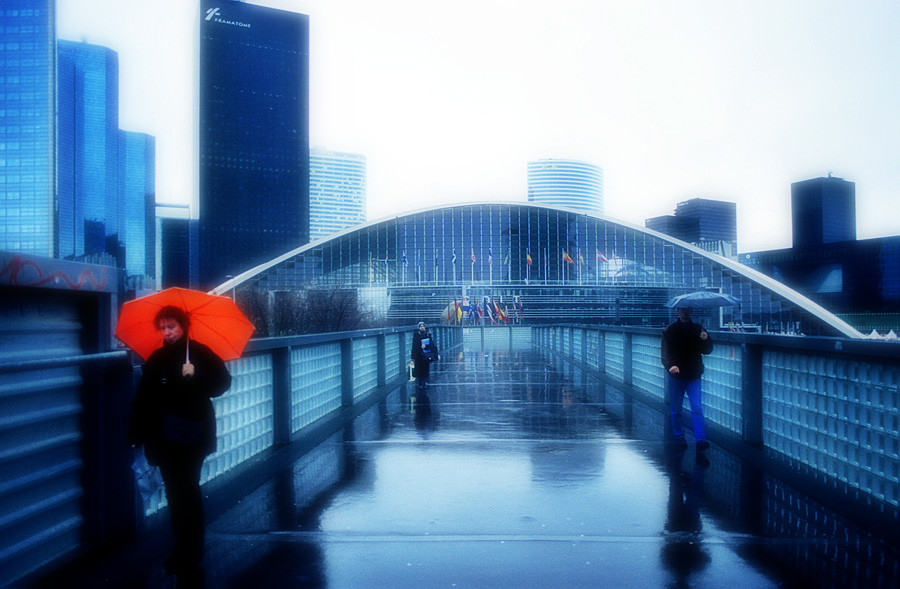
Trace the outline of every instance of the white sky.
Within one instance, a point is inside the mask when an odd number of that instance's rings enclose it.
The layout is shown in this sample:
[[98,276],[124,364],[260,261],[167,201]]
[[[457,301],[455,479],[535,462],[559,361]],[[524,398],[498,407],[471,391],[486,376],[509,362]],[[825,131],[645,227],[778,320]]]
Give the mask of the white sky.
[[[887,0],[459,0],[452,3],[421,0],[256,0],[257,4],[310,14],[310,144],[364,154],[368,160],[369,219],[437,204],[481,200],[526,200],[526,161],[547,157],[577,157],[604,167],[606,215],[642,225],[647,217],[673,213],[677,202],[698,196],[737,202],[740,251],[790,247],[790,182],[832,174],[856,182],[859,238],[900,235],[900,1]],[[194,38],[199,24],[196,0],[58,0],[58,36],[108,46],[120,54],[120,128],[157,136],[157,197],[159,202],[188,202],[192,191]]]

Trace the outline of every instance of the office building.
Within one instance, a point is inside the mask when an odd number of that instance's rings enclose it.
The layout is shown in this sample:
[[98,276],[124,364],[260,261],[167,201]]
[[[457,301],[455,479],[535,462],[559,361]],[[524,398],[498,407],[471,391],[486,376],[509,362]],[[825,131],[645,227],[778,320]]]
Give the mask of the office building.
[[436,207],[369,223],[300,247],[241,274],[236,284],[219,285],[220,293],[249,289],[257,294],[307,289],[328,291],[357,289],[360,299],[385,310],[386,321],[409,326],[420,320],[439,321],[448,305],[466,299],[470,302],[490,300],[507,315],[529,323],[553,323],[577,317],[579,322],[661,326],[672,320],[673,310],[664,306],[672,296],[700,289],[717,290],[741,298],[741,305],[698,314],[705,325],[735,325],[760,331],[859,336],[850,326],[783,285],[731,260],[688,246],[673,238],[597,216],[530,203],[499,203],[493,202]]
[[309,201],[310,223],[310,239],[314,241],[326,237],[344,229],[364,222],[366,217],[366,158],[361,155],[327,150],[320,148],[313,148],[310,153],[310,192]]
[[198,179],[200,287],[210,286],[309,241],[308,50],[308,16],[229,0],[201,1],[199,61],[199,175]]
[[855,184],[839,178],[826,177],[793,183],[791,187],[794,235],[794,245],[790,248],[741,254],[740,261],[803,294],[865,332],[900,330],[900,236],[894,236],[857,240],[855,228]]
[[840,178],[829,177],[816,178],[791,184],[793,247],[813,247],[825,244],[856,240],[855,189],[855,184]]
[[184,288],[196,288],[198,267],[198,235],[199,224],[197,220],[190,217],[189,207],[160,204],[156,210],[156,261],[157,283],[159,288],[179,287]]
[[[119,163],[118,92],[118,54],[108,48],[81,42],[58,40],[58,49],[60,68],[65,84],[60,84],[58,95],[60,118],[64,123],[58,145],[59,157],[67,176],[60,178],[61,186],[73,186],[72,198],[74,205],[72,212],[60,217],[60,223],[74,234],[73,244],[67,246],[66,257],[107,253],[116,257],[119,266],[123,267],[120,220],[124,215],[118,184]],[[102,245],[95,235],[88,235],[87,222],[93,227],[103,226],[104,241]]]
[[155,276],[156,211],[155,192],[155,137],[146,134],[133,132],[120,131],[119,158],[120,167],[119,180],[119,200],[123,207],[123,213],[120,219],[120,236],[125,248],[125,267],[127,276]]
[[55,5],[52,0],[4,0],[0,5],[0,20],[3,30],[0,45],[0,93],[0,157],[5,161],[0,168],[0,249],[50,257],[57,257],[56,182],[55,144],[56,136],[56,44]]
[[681,240],[705,250],[734,259],[737,255],[737,238],[736,203],[700,198],[696,198],[678,203],[674,215],[666,215],[647,219],[644,225],[648,228]]
[[586,162],[568,159],[542,159],[527,163],[528,201],[551,206],[568,208],[594,214],[602,215],[604,210],[603,171],[600,167]]

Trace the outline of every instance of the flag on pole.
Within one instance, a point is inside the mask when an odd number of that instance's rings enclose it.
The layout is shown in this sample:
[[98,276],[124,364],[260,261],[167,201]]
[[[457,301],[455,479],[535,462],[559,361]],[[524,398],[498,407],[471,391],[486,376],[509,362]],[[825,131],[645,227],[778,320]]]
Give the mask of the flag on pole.
[[526,264],[530,266],[531,264],[532,266],[533,262],[532,258],[528,252],[526,255]]
[[574,263],[574,261],[564,249],[562,252],[562,257],[563,261],[570,263]]
[[474,253],[474,250],[472,250],[471,256],[471,260],[472,264],[475,264],[476,262],[476,257]]
[[492,254],[491,250],[489,250],[488,257],[488,264],[492,264]]
[[584,257],[583,256],[579,250],[579,257],[580,265],[585,265]]
[[404,252],[402,256],[402,262],[404,266],[408,266],[408,259],[406,253]]
[[455,250],[452,254],[451,261],[451,263],[455,265],[457,260],[457,256],[455,252]]
[[601,253],[599,249],[597,249],[596,252],[596,259],[605,263],[609,260]]

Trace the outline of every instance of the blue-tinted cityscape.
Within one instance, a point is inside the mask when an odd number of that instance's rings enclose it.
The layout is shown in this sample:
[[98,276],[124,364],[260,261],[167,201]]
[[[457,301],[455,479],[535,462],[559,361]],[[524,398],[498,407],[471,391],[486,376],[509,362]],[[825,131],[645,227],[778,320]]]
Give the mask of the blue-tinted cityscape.
[[[235,0],[199,0],[195,4],[193,65],[192,194],[162,199],[161,153],[169,147],[148,127],[123,129],[126,71],[117,46],[60,38],[57,0],[3,0],[0,11],[0,406],[0,586],[308,586],[312,587],[567,586],[892,587],[900,571],[896,533],[900,505],[900,235],[860,238],[858,207],[867,185],[830,173],[795,178],[781,189],[791,228],[791,246],[754,252],[743,247],[741,185],[671,194],[670,206],[638,222],[609,217],[629,192],[636,210],[643,193],[621,184],[614,158],[532,156],[518,165],[519,192],[495,195],[485,174],[483,199],[433,203],[427,178],[412,209],[369,220],[373,186],[384,181],[386,153],[309,146],[316,123],[315,96],[326,77],[316,70],[315,38],[327,30],[314,15]],[[256,330],[242,354],[226,363],[231,387],[213,403],[216,445],[199,468],[201,542],[197,564],[182,563],[183,524],[173,471],[147,464],[142,450],[125,443],[144,359],[113,335],[124,303],[175,286],[230,299]],[[686,412],[674,402],[662,330],[688,322],[711,339]],[[440,354],[422,378],[417,353],[420,320]],[[487,138],[470,137],[469,169],[450,166],[459,182],[481,180],[475,160]],[[416,163],[431,147],[419,144],[403,173],[408,183],[422,182]],[[347,113],[345,142],[362,145],[365,125]],[[718,300],[682,316],[681,295]],[[542,154],[580,152],[561,146],[556,128]],[[366,90],[372,100],[392,88],[388,77]],[[471,95],[440,85],[464,109]]]

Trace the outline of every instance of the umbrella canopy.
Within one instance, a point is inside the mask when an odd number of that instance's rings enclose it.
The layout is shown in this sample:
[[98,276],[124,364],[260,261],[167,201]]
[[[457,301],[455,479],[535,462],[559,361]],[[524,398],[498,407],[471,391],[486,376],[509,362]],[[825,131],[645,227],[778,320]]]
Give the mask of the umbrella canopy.
[[730,295],[716,292],[706,291],[698,291],[675,296],[664,305],[670,308],[681,308],[702,309],[725,306],[740,305],[740,300]]
[[185,311],[190,318],[189,337],[206,345],[225,361],[239,357],[255,328],[230,298],[181,288],[171,288],[160,292],[128,302],[123,305],[116,329],[115,336],[145,359],[163,344],[162,334],[155,322],[156,313],[165,306],[175,306]]

